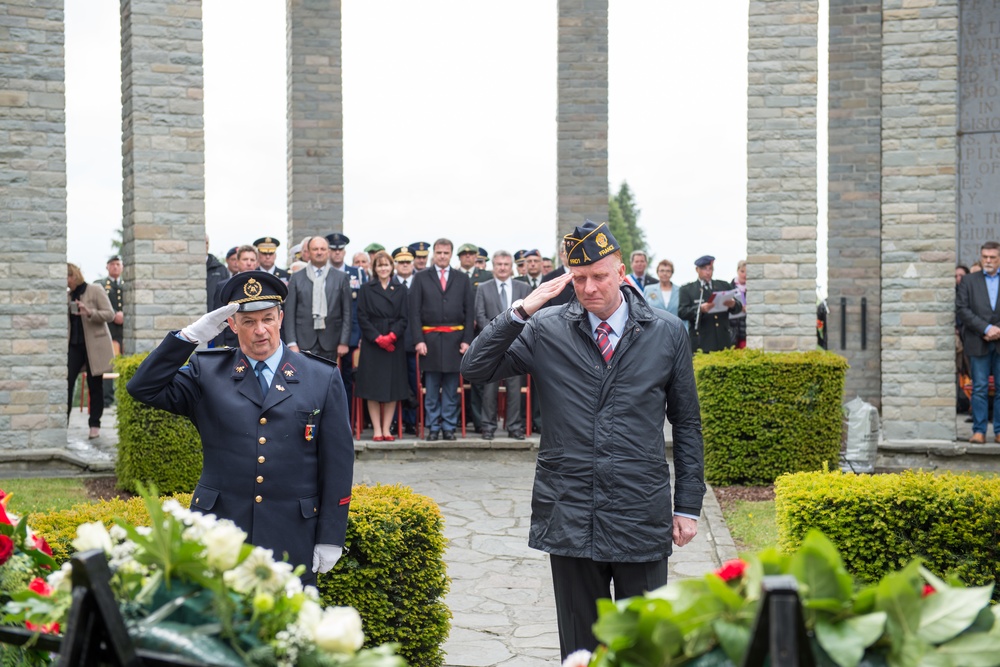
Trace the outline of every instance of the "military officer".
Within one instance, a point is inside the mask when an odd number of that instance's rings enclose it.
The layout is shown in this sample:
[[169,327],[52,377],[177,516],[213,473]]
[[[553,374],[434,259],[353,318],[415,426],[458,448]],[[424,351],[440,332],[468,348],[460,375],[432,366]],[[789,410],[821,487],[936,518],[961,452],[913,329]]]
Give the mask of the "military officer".
[[478,287],[479,284],[493,278],[492,273],[475,265],[480,248],[472,244],[467,243],[460,246],[457,253],[460,265],[459,270],[468,276],[474,288]]
[[357,314],[357,300],[361,285],[368,281],[368,275],[362,268],[348,265],[345,260],[346,256],[346,246],[350,243],[350,239],[342,233],[336,232],[325,236],[329,244],[330,252],[330,263],[332,268],[348,274],[351,294],[351,316],[352,320],[348,354],[341,357],[341,368],[349,405],[353,405],[354,365],[354,355],[358,349],[361,337],[361,332]]
[[521,249],[516,251],[513,256],[515,266],[517,275],[515,279],[523,277],[527,271],[525,256],[526,250]]
[[[303,583],[315,583],[315,572],[327,572],[339,559],[344,544],[353,472],[354,450],[343,384],[336,364],[320,357],[292,352],[280,341],[278,333],[283,316],[281,305],[288,289],[280,279],[264,271],[248,271],[226,282],[222,297],[226,305],[207,314],[179,332],[170,333],[140,366],[126,387],[135,400],[190,418],[200,433],[204,457],[203,470],[192,497],[192,509],[230,519],[248,534],[249,543],[273,550],[277,559],[287,552],[289,563],[306,565]],[[214,338],[227,324],[237,335],[240,347],[194,351],[198,345]]]
[[413,256],[413,266],[415,273],[426,269],[430,250],[430,245],[426,242],[414,242],[409,245],[408,248]]
[[291,274],[287,270],[275,267],[276,251],[280,245],[280,241],[272,237],[263,237],[256,240],[253,244],[258,252],[260,269],[277,277],[282,280],[287,284]]
[[729,315],[742,312],[742,306],[738,299],[728,299],[722,303],[727,309],[719,312],[709,312],[713,307],[711,300],[713,293],[730,290],[732,286],[727,282],[712,279],[714,268],[714,256],[707,255],[698,258],[695,262],[698,279],[681,287],[679,293],[678,316],[689,323],[690,340],[692,352],[698,351],[711,352],[727,348],[733,345],[730,333]]
[[524,273],[516,277],[515,280],[527,283],[532,291],[540,285],[543,280],[541,255],[537,249],[520,250],[522,260],[524,267]]
[[475,263],[476,266],[481,269],[486,270],[489,257],[488,251],[484,247],[479,247],[478,252]]
[[[106,264],[107,276],[94,282],[104,288],[114,312],[114,318],[108,324],[115,356],[121,354],[123,346],[123,338],[124,282],[121,278],[123,264],[120,255],[112,255]],[[104,398],[104,407],[110,407],[114,401],[114,380],[106,378],[103,382]]]

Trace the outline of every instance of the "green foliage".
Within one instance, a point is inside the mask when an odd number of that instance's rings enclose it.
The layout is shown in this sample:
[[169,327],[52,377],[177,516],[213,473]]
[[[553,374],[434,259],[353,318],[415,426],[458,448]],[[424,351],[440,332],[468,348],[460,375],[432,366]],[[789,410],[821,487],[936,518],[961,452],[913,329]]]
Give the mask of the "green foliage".
[[71,478],[36,478],[4,479],[0,485],[7,496],[13,497],[11,508],[15,507],[18,514],[31,514],[69,508],[88,501],[89,496],[83,479],[79,477]]
[[116,467],[119,488],[136,493],[138,483],[154,485],[164,493],[190,492],[194,489],[201,472],[203,460],[199,435],[193,424],[186,418],[145,405],[133,399],[126,390],[126,385],[148,353],[117,357],[114,361],[114,369],[120,375],[116,392],[118,432],[119,439]]
[[915,561],[867,587],[857,588],[834,544],[818,531],[809,531],[793,554],[786,555],[770,549],[743,561],[731,561],[703,578],[676,581],[643,596],[619,601],[599,600],[599,618],[593,630],[601,645],[589,661],[590,667],[632,667],[640,665],[740,665],[743,661],[761,603],[763,577],[773,575],[794,576],[802,606],[802,612],[816,664],[856,667],[862,664],[887,664],[897,667],[915,667],[919,665],[1000,666],[1000,628],[989,602],[993,585],[965,588],[960,582],[944,582]]
[[617,194],[609,197],[608,226],[621,247],[622,256],[628,270],[630,268],[628,263],[632,250],[646,250],[646,242],[644,233],[638,224],[638,219],[642,211],[637,207],[634,195],[626,182],[623,181]]
[[[135,497],[128,500],[117,498],[91,503],[80,504],[68,509],[34,515],[30,517],[32,529],[45,538],[53,552],[53,557],[60,565],[70,559],[75,552],[71,542],[76,538],[76,528],[83,523],[101,522],[108,530],[116,524],[116,519],[121,519],[137,526],[148,526],[150,522],[148,511],[142,497]],[[190,506],[191,493],[172,496],[183,506]]]
[[353,491],[344,556],[330,573],[319,577],[319,588],[324,604],[354,606],[363,618],[367,646],[396,641],[400,646],[398,652],[413,667],[439,667],[443,662],[442,646],[449,632],[451,613],[442,601],[450,586],[444,563],[443,518],[438,507],[428,498],[416,494],[406,487],[378,485],[374,487],[356,486]]
[[818,470],[825,464],[835,464],[839,459],[842,417],[841,402],[847,366],[843,357],[824,351],[778,353],[747,349],[730,349],[696,356],[694,362],[705,445],[706,480],[715,485],[745,484],[768,485],[783,473]]
[[766,501],[735,501],[731,507],[723,510],[723,516],[726,525],[741,551],[756,551],[777,546],[778,540],[778,533],[775,518],[775,504],[773,500]]
[[901,474],[865,476],[828,472],[800,473],[779,478],[775,485],[779,548],[786,551],[794,550],[811,528],[821,530],[838,546],[849,571],[865,582],[876,581],[918,556],[933,573],[953,575],[970,584],[983,585],[1000,581],[1000,480],[953,473],[935,474],[909,471]]

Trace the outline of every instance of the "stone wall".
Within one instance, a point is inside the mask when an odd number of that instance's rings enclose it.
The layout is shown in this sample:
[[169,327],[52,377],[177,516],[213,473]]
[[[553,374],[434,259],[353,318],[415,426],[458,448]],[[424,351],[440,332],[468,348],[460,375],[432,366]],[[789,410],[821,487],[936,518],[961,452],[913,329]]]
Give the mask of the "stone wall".
[[287,180],[288,238],[289,247],[308,235],[325,234],[343,230],[343,130],[341,57],[341,1],[288,0],[286,7],[288,176]]
[[882,416],[886,439],[955,439],[954,272],[956,245],[956,147],[958,44],[958,0],[885,0],[883,4],[882,71],[882,233],[881,238],[882,288],[881,328]]
[[817,27],[818,1],[751,0],[749,6],[747,247],[748,284],[748,346],[768,350],[810,350],[816,347],[816,241],[817,237],[816,166]]
[[201,5],[199,0],[121,0],[123,155],[124,280],[131,285],[125,308],[125,354],[151,350],[169,330],[180,329],[202,313],[206,302],[205,285],[204,139],[202,33]]
[[[828,303],[829,307],[828,328],[829,349],[847,358],[850,365],[845,390],[846,399],[859,396],[876,406],[881,404],[880,365],[881,352],[880,333],[881,191],[881,107],[882,23],[881,2],[876,0],[830,0],[829,43],[828,262],[829,272]],[[863,298],[866,312],[866,330],[862,336]],[[846,316],[842,316],[842,299]]]
[[65,91],[63,0],[10,0],[0,4],[0,78],[4,79],[0,97],[0,225],[7,249],[0,270],[0,409],[0,449],[65,448],[67,400],[66,210]]
[[557,242],[588,218],[598,222],[607,220],[609,192],[608,175],[608,0],[558,0],[557,164]]

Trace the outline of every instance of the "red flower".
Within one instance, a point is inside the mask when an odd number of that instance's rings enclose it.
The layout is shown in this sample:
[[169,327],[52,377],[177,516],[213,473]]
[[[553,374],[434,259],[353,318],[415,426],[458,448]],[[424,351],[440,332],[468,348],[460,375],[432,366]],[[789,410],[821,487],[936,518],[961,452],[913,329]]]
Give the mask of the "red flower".
[[0,565],[1,565],[7,562],[13,554],[14,548],[14,544],[10,537],[4,535],[0,535]]
[[42,596],[51,596],[53,590],[46,580],[37,576],[28,584],[28,589]]
[[40,534],[35,534],[34,537],[35,545],[36,549],[40,550],[49,556],[53,556],[51,548],[48,544],[46,540]]
[[12,523],[8,516],[6,512],[5,505],[0,502],[0,522],[8,524],[12,524]]
[[747,567],[747,563],[739,559],[728,561],[714,573],[727,582],[742,577]]
[[925,583],[923,589],[922,593],[922,597],[926,597],[935,593],[937,591],[929,584]]
[[35,624],[29,621],[25,622],[27,629],[36,632],[40,632],[48,634],[59,634],[60,630],[60,626],[58,622],[41,625]]

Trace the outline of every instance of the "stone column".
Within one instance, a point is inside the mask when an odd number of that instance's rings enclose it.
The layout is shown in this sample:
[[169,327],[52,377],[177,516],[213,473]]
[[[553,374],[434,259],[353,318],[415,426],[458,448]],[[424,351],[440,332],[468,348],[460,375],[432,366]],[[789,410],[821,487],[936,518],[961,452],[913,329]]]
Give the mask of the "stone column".
[[[844,393],[848,399],[859,396],[876,406],[881,405],[880,344],[881,182],[881,73],[882,17],[880,0],[830,0],[829,43],[828,263],[829,269],[828,303],[830,310],[828,320],[829,349],[847,358],[850,364]],[[867,325],[862,337],[862,316]]]
[[131,286],[125,309],[125,354],[151,350],[169,330],[181,328],[204,313],[206,276],[205,259],[203,73],[201,0],[121,0],[123,155],[124,278]]
[[817,236],[816,165],[817,26],[818,0],[750,0],[749,11],[747,253],[748,279],[748,346],[768,350],[810,350],[816,348],[816,242]]
[[288,159],[287,197],[288,207],[288,242],[290,246],[305,236],[343,231],[343,131],[341,53],[341,4],[339,0],[288,0],[286,12]]
[[882,96],[882,225],[881,248],[882,270],[882,413],[886,439],[955,439],[955,415],[954,268],[956,256],[956,142],[958,49],[958,0],[937,0],[915,3],[904,0],[883,1]]
[[608,220],[608,0],[558,0],[557,192],[557,242],[588,218],[597,222]]
[[6,250],[4,261],[0,265],[0,375],[0,450],[66,448],[67,370],[65,78],[63,0],[11,0],[0,4],[0,47],[4,82],[0,94],[0,219]]

